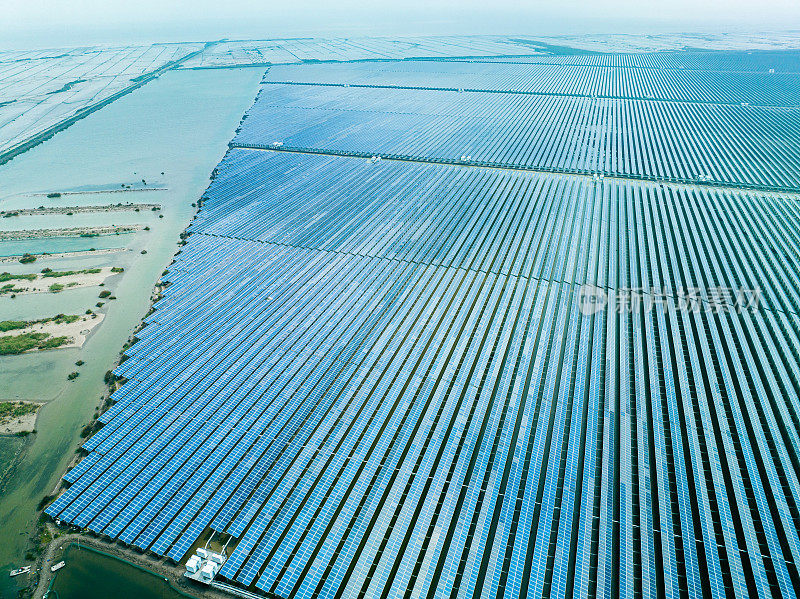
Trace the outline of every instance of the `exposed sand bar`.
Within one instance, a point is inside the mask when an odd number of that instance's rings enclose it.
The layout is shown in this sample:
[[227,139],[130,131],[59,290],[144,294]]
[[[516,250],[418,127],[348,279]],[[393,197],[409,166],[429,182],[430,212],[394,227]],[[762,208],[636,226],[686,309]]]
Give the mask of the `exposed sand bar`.
[[11,292],[18,295],[33,293],[51,293],[55,291],[51,287],[55,284],[62,286],[58,291],[69,289],[87,287],[98,286],[102,283],[109,277],[119,273],[112,272],[111,267],[99,268],[99,272],[84,273],[80,272],[64,276],[52,277],[47,277],[40,275],[34,280],[19,279],[9,280],[6,284],[13,284],[14,288]]
[[161,204],[141,203],[124,203],[126,204],[98,205],[45,207],[0,211],[0,216],[4,217],[55,214],[82,213],[111,212],[149,211],[156,211],[161,209]]
[[[79,251],[35,254],[40,257],[56,259],[78,257],[92,255],[97,255],[124,252],[126,248],[107,248],[105,249],[85,250]],[[0,263],[14,263],[19,262],[20,255],[14,256],[6,256],[0,257]]]
[[[79,319],[74,322],[69,323],[63,322],[60,323],[51,321],[42,323],[38,323],[28,327],[13,330],[3,333],[3,335],[17,335],[31,333],[44,333],[54,337],[69,337],[70,341],[54,349],[71,348],[78,348],[82,347],[87,337],[91,331],[103,321],[104,317],[104,313],[94,313],[90,315],[82,315]],[[30,351],[43,351],[34,349]]]
[[36,192],[25,195],[32,196],[47,196],[53,193],[57,193],[61,196],[76,195],[106,194],[111,193],[124,193],[141,192],[164,191],[168,191],[168,187],[138,187],[134,188],[121,188],[96,190],[76,191],[48,192]]
[[11,231],[0,231],[0,241],[58,237],[91,237],[103,235],[109,235],[139,231],[143,229],[143,225],[125,225],[123,226],[111,226],[81,227],[54,229],[38,229]]
[[8,410],[2,410],[3,415],[0,415],[0,434],[9,435],[13,435],[34,431],[38,410],[41,404],[35,402],[21,401],[15,401],[13,402],[0,402]]

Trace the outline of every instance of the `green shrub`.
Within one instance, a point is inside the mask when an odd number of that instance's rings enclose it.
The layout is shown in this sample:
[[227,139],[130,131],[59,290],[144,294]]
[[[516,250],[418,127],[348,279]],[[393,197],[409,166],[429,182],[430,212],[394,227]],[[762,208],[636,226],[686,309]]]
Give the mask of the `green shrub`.
[[4,273],[0,273],[0,282],[6,282],[12,280],[35,280],[38,276],[35,274],[13,274],[6,272],[2,272]]
[[70,341],[70,338],[66,336],[53,337],[46,333],[25,333],[17,335],[12,335],[0,336],[0,355],[8,355],[19,354],[34,349],[50,349],[62,346]]
[[50,335],[43,333],[27,333],[25,334],[4,336],[0,337],[0,355],[9,355],[22,353],[38,347],[39,343],[46,339]]
[[101,268],[88,268],[90,269],[75,270],[59,271],[55,271],[49,270],[46,272],[43,271],[43,277],[54,278],[69,276],[80,274],[96,274],[101,272]]
[[0,403],[0,418],[4,419],[9,418],[18,418],[34,412],[39,408],[39,404],[20,402],[22,401],[4,401]]
[[61,346],[67,344],[71,339],[67,336],[59,336],[57,337],[51,337],[39,343],[38,349],[53,349]]
[[40,501],[37,506],[37,511],[40,511],[47,507],[53,500],[55,497],[52,495],[45,495]]
[[25,328],[30,325],[28,321],[0,321],[0,332],[6,332],[12,330],[20,329]]
[[80,318],[78,315],[71,315],[59,314],[55,316],[28,321],[0,321],[0,332],[4,332],[26,328],[38,324],[52,322],[56,324],[69,324],[76,321]]
[[[59,314],[49,320],[57,324],[69,324],[77,321],[80,317],[77,315],[71,315]],[[38,322],[47,322],[48,319],[43,319]]]

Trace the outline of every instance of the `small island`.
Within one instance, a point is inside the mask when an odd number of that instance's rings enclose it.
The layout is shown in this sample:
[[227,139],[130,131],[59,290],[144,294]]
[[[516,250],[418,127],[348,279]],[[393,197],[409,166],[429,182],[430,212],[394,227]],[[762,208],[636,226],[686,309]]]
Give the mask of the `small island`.
[[4,401],[0,403],[0,434],[5,435],[11,435],[24,436],[34,431],[36,416],[41,404],[35,402],[23,401]]

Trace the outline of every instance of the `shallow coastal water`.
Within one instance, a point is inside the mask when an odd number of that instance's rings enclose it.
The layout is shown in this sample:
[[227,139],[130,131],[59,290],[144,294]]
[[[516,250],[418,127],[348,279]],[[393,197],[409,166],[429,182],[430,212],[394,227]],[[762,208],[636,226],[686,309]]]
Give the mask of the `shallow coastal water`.
[[[68,565],[58,572],[51,586],[51,596],[55,599],[85,599],[89,597],[93,599],[173,599],[186,598],[188,595],[177,592],[161,577],[111,557],[72,544],[63,556]],[[124,584],[120,585],[120,580],[124,580]]]
[[0,219],[0,231],[17,231],[31,229],[58,228],[73,228],[103,226],[118,226],[138,224],[151,225],[155,215],[151,213],[132,212],[115,212],[79,213],[72,215],[50,214],[23,216]]
[[108,235],[90,238],[78,237],[56,237],[40,239],[30,239],[7,241],[0,242],[0,257],[16,256],[26,253],[35,253],[39,252],[54,253],[85,251],[95,249],[119,248],[124,246],[130,241],[127,237],[132,233],[126,233],[118,235]]
[[[81,427],[90,421],[103,391],[103,374],[114,366],[120,350],[148,308],[153,286],[177,249],[178,234],[187,226],[195,209],[191,206],[207,186],[209,174],[222,156],[244,111],[253,101],[263,69],[173,71],[94,114],[27,153],[0,167],[0,210],[25,207],[22,197],[30,198],[29,208],[45,204],[40,196],[28,196],[33,191],[79,188],[106,188],[143,178],[157,182],[169,190],[126,194],[84,194],[59,198],[57,205],[85,205],[109,202],[145,202],[161,204],[163,217],[140,214],[103,213],[81,216],[93,223],[141,222],[152,230],[85,240],[82,249],[125,246],[122,252],[62,258],[44,257],[31,264],[1,263],[0,271],[39,272],[42,268],[67,269],[120,265],[126,271],[105,283],[118,299],[102,308],[107,318],[80,349],[52,350],[38,354],[0,357],[0,397],[48,402],[38,415],[37,433],[24,442],[17,438],[0,437],[0,474],[12,466],[12,473],[0,482],[0,597],[13,596],[18,584],[4,572],[21,564],[30,528],[35,523],[37,502],[52,490],[79,443]],[[59,312],[80,314],[97,303],[97,287],[0,299],[0,319],[46,317]],[[28,251],[56,251],[53,239],[24,241]],[[65,215],[52,215],[52,221],[37,216],[37,226],[63,226]],[[68,383],[66,375],[73,370],[81,371],[77,380]],[[78,369],[75,365],[77,359],[86,363]]]

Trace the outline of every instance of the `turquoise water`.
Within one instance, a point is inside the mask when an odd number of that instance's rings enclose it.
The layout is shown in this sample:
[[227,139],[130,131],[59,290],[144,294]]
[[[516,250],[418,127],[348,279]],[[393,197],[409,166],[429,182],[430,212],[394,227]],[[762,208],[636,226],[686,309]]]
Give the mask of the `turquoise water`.
[[[2,571],[22,565],[28,534],[36,518],[35,505],[53,489],[79,443],[79,430],[90,420],[104,388],[103,374],[114,365],[119,351],[148,309],[152,287],[178,247],[179,233],[187,226],[195,209],[191,206],[207,187],[209,174],[223,155],[244,111],[253,101],[263,69],[173,71],[99,111],[0,168],[0,210],[43,205],[42,197],[29,194],[43,190],[85,188],[106,188],[143,178],[167,187],[169,191],[138,193],[70,196],[59,198],[61,205],[96,204],[107,202],[153,202],[163,204],[163,218],[148,216],[149,231],[90,239],[90,247],[99,247],[107,239],[125,247],[123,252],[64,258],[41,258],[31,265],[0,263],[0,272],[38,272],[44,267],[56,269],[121,266],[126,272],[106,282],[118,299],[104,305],[105,320],[80,349],[67,349],[0,358],[0,396],[46,402],[35,425],[39,432],[20,447],[19,439],[0,438],[0,473],[12,466],[12,474],[0,480],[0,597],[14,596],[17,582]],[[98,302],[96,288],[0,299],[0,319],[83,312]],[[100,223],[120,222],[120,213],[92,215]],[[30,250],[50,244],[55,240],[34,240]],[[80,369],[80,377],[68,383],[66,374]],[[54,214],[52,222],[63,222],[64,216]],[[74,364],[78,359],[86,363],[78,369]]]
[[16,240],[0,242],[0,257],[20,255],[26,253],[55,253],[81,251],[88,251],[92,249],[104,249],[125,247],[128,234],[114,234],[88,238],[78,237],[56,237],[40,239],[34,239]]
[[[14,231],[30,229],[85,227],[113,225],[119,226],[135,224],[152,225],[157,218],[157,214],[151,211],[112,212],[76,213],[71,216],[64,214],[31,215],[8,218],[0,218],[0,231]],[[158,196],[154,193],[149,197],[157,203]]]
[[[49,293],[40,293],[16,296],[13,300],[9,297],[0,297],[0,311],[5,319],[28,320],[47,315],[62,313],[74,314],[83,312],[97,302],[99,291],[97,287],[85,287],[74,289],[66,289],[57,294]],[[6,271],[18,274],[37,273],[42,269],[47,267],[68,270],[78,270],[99,267],[108,267],[127,262],[136,257],[125,255],[133,252],[125,249],[123,252],[86,254],[67,258],[40,257],[35,263],[26,265],[15,262],[0,263],[0,272]],[[106,279],[105,286],[114,291],[125,275],[116,275]],[[4,397],[3,389],[0,389],[0,400]],[[33,356],[25,356],[26,360]]]

